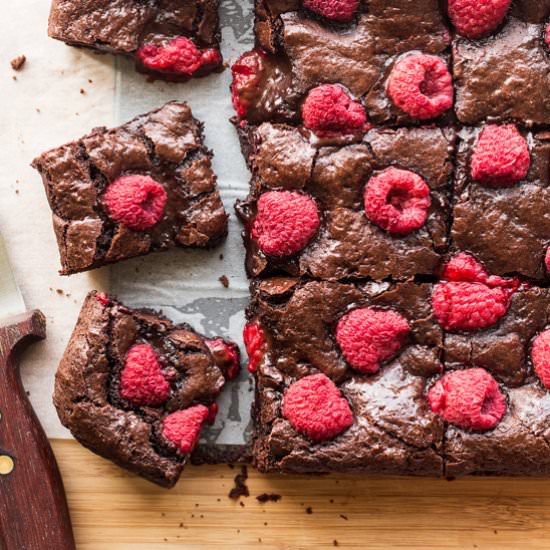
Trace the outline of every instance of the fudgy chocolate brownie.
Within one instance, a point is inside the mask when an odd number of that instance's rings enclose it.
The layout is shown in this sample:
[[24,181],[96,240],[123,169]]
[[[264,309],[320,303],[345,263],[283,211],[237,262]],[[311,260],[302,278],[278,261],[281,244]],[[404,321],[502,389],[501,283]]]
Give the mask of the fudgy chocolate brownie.
[[[255,123],[267,120],[292,120],[298,118],[301,103],[310,89],[323,84],[338,84],[345,88],[349,95],[365,105],[370,122],[400,124],[440,118],[449,112],[453,98],[452,80],[447,65],[451,36],[438,0],[425,0],[414,2],[407,0],[387,0],[326,2],[317,0],[256,0],[256,49],[243,55],[233,67],[233,99],[239,116]],[[422,106],[417,100],[421,94],[424,100]],[[412,80],[406,76],[413,73]]]
[[216,400],[226,381],[236,376],[239,368],[239,354],[237,346],[220,338],[208,339],[200,335],[187,325],[175,325],[161,315],[154,312],[130,309],[106,295],[91,292],[86,299],[75,328],[56,375],[54,402],[61,420],[78,441],[96,453],[162,486],[171,487],[177,482],[187,459],[197,443],[203,424],[214,420],[217,409]]
[[254,462],[261,471],[322,473],[331,471],[454,476],[469,474],[550,475],[548,440],[550,429],[550,333],[548,323],[550,300],[548,290],[521,285],[518,280],[491,276],[470,256],[461,253],[448,264],[439,283],[360,283],[350,284],[279,277],[252,282],[252,301],[244,334],[251,368],[257,379],[257,396],[254,411],[257,429],[254,447]]
[[139,70],[167,80],[185,81],[192,77],[204,76],[214,71],[222,69],[222,58],[219,47],[220,37],[217,0],[115,0],[53,0],[48,29],[50,36],[72,45],[88,47],[101,51],[132,56]]
[[264,123],[258,126],[240,125],[239,132],[253,177],[250,197],[238,205],[238,211],[245,224],[244,238],[247,248],[247,271],[253,277],[283,272],[297,276],[305,275],[323,279],[366,278],[377,280],[389,277],[401,279],[420,274],[432,275],[447,249],[449,203],[455,135],[452,129],[427,128],[397,129],[372,129],[365,134],[361,131],[350,140],[317,140],[310,129],[282,124]]
[[174,247],[210,247],[221,241],[227,233],[227,216],[217,188],[216,179],[211,166],[211,153],[203,144],[202,125],[193,116],[186,103],[171,102],[159,109],[138,117],[116,129],[97,128],[81,139],[44,153],[32,165],[41,173],[53,216],[53,223],[61,255],[62,274],[66,275],[94,268],[128,258]]
[[453,211],[452,242],[457,249],[470,251],[495,274],[519,274],[532,279],[543,280],[549,276],[545,261],[550,240],[550,220],[548,214],[550,210],[550,133],[546,131],[520,131],[513,125],[496,126],[489,125],[482,128],[470,128],[462,130],[458,151],[455,178],[455,202]]

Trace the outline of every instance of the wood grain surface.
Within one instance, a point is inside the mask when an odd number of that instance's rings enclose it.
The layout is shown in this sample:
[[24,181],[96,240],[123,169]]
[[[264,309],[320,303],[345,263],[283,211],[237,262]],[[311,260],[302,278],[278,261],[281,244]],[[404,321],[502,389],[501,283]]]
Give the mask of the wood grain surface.
[[[53,445],[65,482],[79,550],[174,550],[260,549],[318,550],[336,547],[373,550],[399,548],[416,549],[550,549],[550,480],[500,478],[470,478],[454,481],[409,478],[303,477],[261,476],[249,468],[250,497],[241,499],[242,505],[229,499],[227,495],[239,470],[226,467],[189,467],[174,490],[166,491],[127,473],[70,441],[54,441]],[[255,497],[265,492],[282,494],[280,502],[258,503]]]

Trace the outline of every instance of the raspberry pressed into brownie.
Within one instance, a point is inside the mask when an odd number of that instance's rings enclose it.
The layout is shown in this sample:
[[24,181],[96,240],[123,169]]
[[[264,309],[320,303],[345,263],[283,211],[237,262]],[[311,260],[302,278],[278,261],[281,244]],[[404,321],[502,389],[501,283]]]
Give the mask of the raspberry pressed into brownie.
[[212,153],[203,145],[202,124],[192,117],[191,109],[184,103],[172,102],[159,109],[138,117],[126,124],[110,130],[100,127],[81,139],[44,153],[32,164],[42,175],[49,203],[53,213],[53,223],[59,247],[63,274],[67,275],[137,256],[174,247],[211,247],[220,242],[227,233],[227,216],[220,197],[211,164]]
[[222,69],[222,58],[219,47],[220,37],[217,0],[191,0],[183,2],[175,0],[53,0],[51,10],[48,30],[50,36],[72,45],[89,47],[101,51],[132,56],[139,70],[167,80],[185,81],[192,77],[203,76]]
[[93,292],[88,295],[56,376],[54,402],[62,422],[82,444],[98,454],[162,486],[171,487],[177,482],[186,461],[198,442],[202,425],[214,421],[217,410],[216,400],[226,381],[236,377],[239,367],[239,352],[237,346],[220,338],[208,339],[200,335],[187,325],[175,325],[159,314],[143,310],[132,310],[106,295]]

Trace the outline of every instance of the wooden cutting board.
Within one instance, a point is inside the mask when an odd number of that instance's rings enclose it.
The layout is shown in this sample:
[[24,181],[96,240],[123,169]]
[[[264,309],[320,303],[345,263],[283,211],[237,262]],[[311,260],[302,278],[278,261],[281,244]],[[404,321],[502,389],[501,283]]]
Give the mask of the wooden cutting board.
[[[250,496],[235,502],[227,497],[239,469],[226,466],[208,467],[189,467],[175,489],[166,491],[127,473],[71,441],[52,441],[65,482],[79,550],[174,550],[259,549],[318,550],[335,548],[378,549],[406,548],[410,550],[442,549],[550,549],[550,480],[498,478],[470,478],[454,481],[406,478],[363,478],[343,476],[311,477],[262,476],[249,469]],[[281,501],[261,504],[254,498],[264,492],[281,494]]]

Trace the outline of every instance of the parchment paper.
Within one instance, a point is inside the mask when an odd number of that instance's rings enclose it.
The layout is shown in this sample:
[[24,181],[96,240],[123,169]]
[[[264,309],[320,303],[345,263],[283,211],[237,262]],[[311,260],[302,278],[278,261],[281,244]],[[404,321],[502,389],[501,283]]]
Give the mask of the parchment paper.
[[[84,297],[90,289],[111,289],[130,305],[159,308],[176,321],[186,320],[207,334],[221,334],[239,341],[248,292],[240,234],[241,228],[232,212],[235,197],[245,196],[249,177],[241,157],[235,132],[228,121],[232,113],[228,88],[230,80],[229,71],[187,84],[148,83],[144,76],[135,74],[131,63],[67,46],[47,37],[48,0],[19,0],[3,4],[4,30],[0,35],[0,118],[2,141],[0,149],[0,230],[6,242],[15,274],[29,308],[40,308],[48,319],[48,339],[27,353],[22,364],[24,383],[42,423],[50,437],[71,437],[60,424],[51,401],[54,374],[77,318]],[[231,216],[229,240],[215,251],[177,251],[157,254],[86,274],[64,277],[58,276],[59,260],[49,209],[39,175],[29,167],[31,160],[43,151],[80,137],[96,126],[114,126],[174,98],[189,101],[196,117],[205,121],[206,143],[216,154],[214,163],[225,204]],[[248,424],[251,394],[246,372],[238,383],[231,384],[223,395],[218,420],[207,438],[220,443],[239,443],[243,441],[242,427]],[[226,61],[232,61],[252,43],[252,8],[250,0],[223,0],[222,5],[223,48]],[[20,72],[13,72],[9,61],[22,53],[28,61]],[[217,279],[224,274],[230,279],[230,289],[225,289]]]

